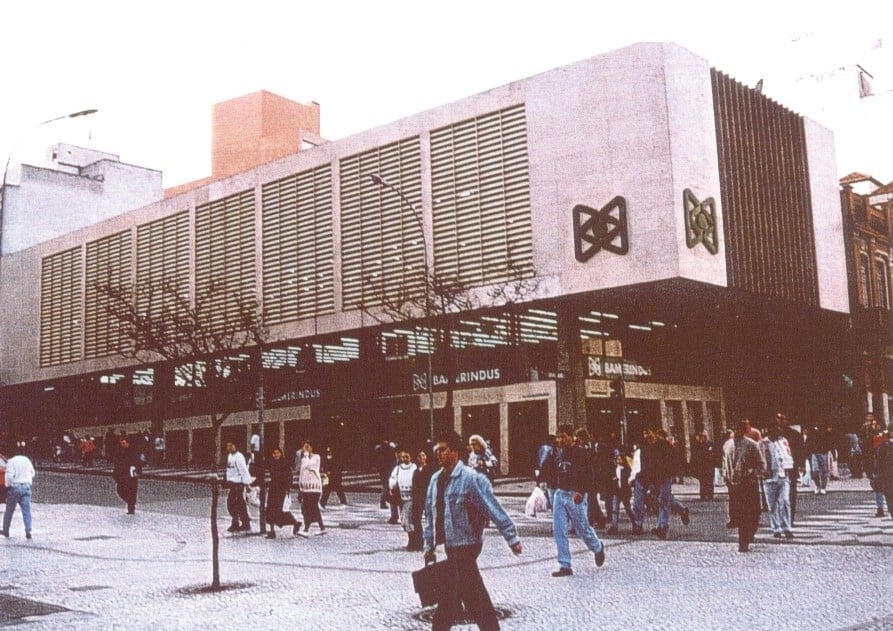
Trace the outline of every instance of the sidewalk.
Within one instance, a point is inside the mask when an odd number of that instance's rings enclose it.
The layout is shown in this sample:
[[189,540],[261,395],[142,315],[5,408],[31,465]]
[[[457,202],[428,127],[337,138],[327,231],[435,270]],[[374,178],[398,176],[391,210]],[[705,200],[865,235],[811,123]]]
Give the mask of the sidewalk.
[[[221,535],[221,578],[227,590],[215,593],[196,593],[211,582],[210,541],[208,519],[175,514],[176,502],[138,504],[137,515],[127,516],[120,507],[35,503],[34,540],[24,540],[19,512],[14,516],[11,538],[0,540],[0,565],[4,578],[0,591],[0,626],[26,621],[14,616],[32,611],[27,621],[32,629],[177,629],[294,628],[344,631],[430,628],[411,588],[410,572],[422,565],[421,554],[403,551],[407,536],[397,527],[385,524],[376,503],[326,510],[327,535],[297,540],[287,533],[272,541],[256,535]],[[674,630],[893,629],[893,603],[889,596],[889,571],[893,564],[893,524],[883,519],[886,545],[776,545],[760,536],[749,554],[739,554],[732,542],[714,543],[644,539],[607,539],[607,564],[599,570],[579,540],[572,539],[575,575],[564,579],[550,578],[556,566],[554,544],[550,537],[522,536],[524,555],[515,558],[494,529],[488,529],[480,565],[496,606],[507,615],[502,629],[598,629]],[[507,500],[523,533],[524,517],[516,512],[520,499]],[[503,486],[526,483],[504,480]],[[229,519],[220,519],[221,531]]]

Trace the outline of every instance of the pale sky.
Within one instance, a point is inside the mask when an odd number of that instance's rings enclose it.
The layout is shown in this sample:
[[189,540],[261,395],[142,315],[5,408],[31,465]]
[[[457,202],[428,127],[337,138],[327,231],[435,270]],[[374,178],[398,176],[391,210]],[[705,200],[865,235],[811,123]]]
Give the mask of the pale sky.
[[[837,4],[837,11],[818,7],[833,3],[758,0],[738,3],[679,1],[572,2],[564,0],[535,3],[478,0],[354,2],[331,0],[314,3],[263,0],[213,3],[163,0],[141,3],[100,0],[69,2],[31,0],[5,4],[2,15],[3,91],[0,100],[0,155],[4,161],[12,152],[11,167],[23,162],[43,165],[46,148],[59,140],[117,154],[123,162],[163,170],[165,188],[210,175],[211,105],[262,88],[299,102],[320,102],[322,137],[334,140],[525,77],[640,41],[671,41],[683,45],[745,84],[753,85],[763,77],[766,94],[779,101],[797,77],[863,61],[872,42],[881,41],[886,52],[893,51],[893,1],[855,1]],[[893,166],[874,167],[867,162],[844,170],[860,170],[886,180],[893,178]],[[870,69],[882,85],[893,86],[893,60]],[[86,108],[100,109],[94,116],[39,125],[42,121]]]

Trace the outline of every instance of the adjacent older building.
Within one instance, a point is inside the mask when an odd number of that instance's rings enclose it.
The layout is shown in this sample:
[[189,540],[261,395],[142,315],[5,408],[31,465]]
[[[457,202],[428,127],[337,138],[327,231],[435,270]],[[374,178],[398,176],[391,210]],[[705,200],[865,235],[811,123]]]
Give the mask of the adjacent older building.
[[850,272],[850,300],[852,307],[853,371],[849,377],[854,391],[852,429],[856,429],[861,422],[863,412],[872,412],[889,427],[890,420],[890,385],[893,381],[893,322],[891,316],[891,262],[893,255],[891,244],[891,213],[893,209],[893,184],[884,185],[869,176],[854,172],[841,180],[845,233],[848,238],[847,261]]
[[[132,364],[117,352],[126,342],[92,289],[101,275],[135,281],[176,278],[193,298],[214,281],[260,304],[271,336],[263,352],[266,442],[293,450],[305,435],[339,446],[351,465],[363,465],[373,443],[383,436],[412,445],[429,438],[429,388],[435,429],[450,427],[490,439],[506,473],[530,474],[536,447],[563,421],[634,441],[644,426],[662,426],[685,442],[695,430],[717,436],[733,417],[749,415],[759,424],[782,408],[794,419],[832,418],[843,397],[843,342],[849,308],[845,251],[832,133],[711,67],[707,61],[674,44],[645,42],[456,101],[348,138],[314,146],[173,195],[4,257],[0,275],[2,419],[9,431],[49,436],[71,427],[76,433],[163,428],[172,459],[195,459],[213,439],[202,397],[180,377],[183,366]],[[227,390],[232,413],[221,430],[227,439],[244,443],[255,414],[255,379],[234,379]],[[422,294],[442,306],[409,320],[389,322],[389,300]],[[444,293],[427,293],[426,271],[465,289],[461,300],[444,305]]]

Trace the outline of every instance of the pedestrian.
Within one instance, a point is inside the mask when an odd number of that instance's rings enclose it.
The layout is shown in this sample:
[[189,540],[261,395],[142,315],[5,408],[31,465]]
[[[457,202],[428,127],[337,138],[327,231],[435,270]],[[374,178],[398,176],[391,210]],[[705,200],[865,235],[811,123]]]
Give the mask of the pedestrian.
[[878,487],[884,495],[886,500],[888,510],[893,518],[893,434],[887,432],[884,440],[880,443],[875,452],[875,473]]
[[629,481],[631,470],[631,458],[626,454],[621,453],[619,450],[615,450],[615,469],[612,484],[615,487],[611,496],[612,500],[611,525],[607,532],[609,534],[618,534],[619,511],[622,503],[631,525],[635,525],[635,517],[631,507],[631,490]]
[[599,504],[598,493],[600,489],[598,467],[600,463],[597,458],[600,454],[596,454],[596,443],[592,442],[592,437],[587,429],[582,427],[574,430],[574,444],[583,448],[589,460],[589,467],[590,475],[586,487],[583,491],[586,496],[587,510],[587,520],[589,524],[601,528],[605,527],[607,519]]
[[425,505],[424,556],[426,564],[436,561],[436,546],[444,544],[447,568],[444,574],[440,598],[432,622],[432,629],[438,630],[451,629],[457,615],[459,602],[463,603],[467,612],[482,630],[499,630],[499,621],[477,565],[477,559],[483,547],[483,517],[488,518],[497,528],[515,555],[521,554],[522,547],[515,525],[493,493],[492,485],[487,477],[476,473],[461,461],[463,442],[457,432],[451,431],[438,436],[435,441],[434,452],[441,469],[434,474],[428,488]]
[[165,453],[166,449],[164,433],[160,432],[155,435],[153,443],[153,464],[157,467],[162,466],[165,460]]
[[713,443],[709,440],[706,430],[696,434],[692,443],[690,463],[691,471],[699,483],[699,500],[704,501],[712,501],[714,496],[714,450]]
[[790,469],[786,469],[785,473],[789,483],[790,525],[794,527],[796,511],[800,469],[804,464],[806,458],[804,437],[802,433],[790,425],[788,417],[782,412],[778,412],[775,417],[779,425],[781,435],[786,439],[790,448],[792,457],[792,465]]
[[[866,465],[869,476],[871,489],[874,492],[876,504],[876,517],[885,517],[885,502],[886,498],[883,485],[881,479],[878,460],[878,455],[879,449],[886,440],[886,435],[879,422],[872,419],[872,427],[873,435],[869,443],[870,450],[868,458],[866,460]],[[886,508],[893,516],[893,508],[887,503]]]
[[6,467],[8,459],[6,455],[0,450],[0,502],[5,503],[7,495],[7,489],[5,483],[5,475]]
[[827,492],[827,487],[830,473],[829,466],[829,453],[831,446],[829,440],[829,434],[817,425],[813,425],[809,431],[807,447],[811,456],[812,476],[815,487],[814,491],[816,495],[825,495]]
[[340,455],[336,454],[332,447],[328,446],[326,450],[326,457],[324,461],[321,465],[321,471],[328,476],[329,482],[324,487],[323,493],[319,504],[325,509],[327,506],[329,498],[334,491],[342,507],[348,504],[343,484],[343,468]]
[[412,486],[412,504],[411,519],[413,527],[407,549],[413,551],[420,551],[424,550],[423,541],[423,531],[422,518],[424,513],[425,499],[433,472],[433,468],[428,462],[428,453],[422,448],[416,455],[416,469],[413,475]]
[[114,452],[113,479],[116,484],[116,491],[119,497],[127,504],[127,514],[131,515],[135,513],[135,507],[137,499],[139,477],[141,473],[142,463],[136,450],[130,443],[126,436],[119,439],[118,445]]
[[277,447],[272,450],[269,464],[270,484],[268,490],[266,516],[270,529],[266,536],[271,539],[276,539],[275,526],[284,527],[291,525],[293,535],[297,536],[301,526],[301,522],[296,520],[291,511],[284,509],[284,502],[290,491],[292,484],[292,470],[284,456],[282,450]]
[[413,524],[411,515],[413,506],[412,489],[413,479],[416,467],[408,450],[400,448],[397,452],[398,463],[392,471],[389,481],[391,496],[395,501],[399,498],[400,511],[399,509],[400,522],[408,537],[406,549],[410,550],[412,546],[412,540]]
[[547,500],[547,507],[551,512],[552,506],[552,494],[553,490],[549,487],[548,482],[542,474],[542,468],[548,456],[555,448],[555,436],[550,434],[547,439],[547,441],[540,445],[537,451],[536,460],[537,465],[534,471],[534,477],[536,482],[544,492]]
[[544,467],[548,473],[555,489],[553,497],[553,536],[556,544],[559,569],[552,573],[552,577],[564,577],[573,575],[567,525],[572,525],[576,534],[580,537],[594,554],[596,567],[601,567],[605,560],[605,546],[588,521],[587,492],[593,476],[591,459],[585,448],[574,443],[574,429],[569,423],[559,427],[556,434],[557,448],[550,455]]
[[[396,463],[396,446],[386,438],[382,438],[374,449],[374,464],[379,477],[381,487],[380,502],[380,509],[389,509],[389,496],[390,490],[389,483],[390,475]],[[398,523],[398,507],[394,506],[390,506],[390,517],[388,523],[393,524]]]
[[25,531],[26,539],[32,539],[32,522],[31,503],[32,485],[36,472],[30,459],[22,453],[22,447],[17,444],[14,450],[15,455],[6,462],[5,481],[7,492],[3,522],[2,536],[9,538],[10,534],[10,528],[13,514],[17,505],[21,508]]
[[296,465],[300,499],[304,528],[301,534],[307,537],[311,523],[317,523],[320,535],[325,534],[326,530],[321,514],[319,502],[321,497],[323,487],[320,467],[321,463],[320,456],[313,452],[313,446],[310,440],[305,439],[301,449],[296,455]]
[[475,434],[469,437],[468,444],[468,459],[467,464],[474,470],[487,476],[491,482],[494,481],[498,472],[498,460],[486,440],[480,435]]
[[238,450],[233,442],[226,442],[226,448],[228,453],[227,460],[226,480],[228,489],[227,508],[231,518],[231,524],[227,531],[231,532],[250,531],[250,520],[245,499],[245,493],[252,480],[244,455]]
[[745,434],[751,422],[743,417],[737,424],[731,438],[723,445],[723,473],[728,492],[730,524],[738,529],[739,552],[747,552],[758,528],[761,509],[759,487],[760,476],[765,469],[765,463],[758,443]]
[[667,539],[672,491],[671,478],[674,465],[672,448],[666,440],[666,431],[647,429],[643,431],[644,445],[635,452],[631,475],[633,493],[633,510],[636,520],[633,529],[634,536],[644,534],[644,523],[646,512],[646,495],[656,495],[658,501],[657,526],[650,531],[661,539]]
[[790,539],[794,537],[790,520],[790,497],[789,490],[790,480],[787,473],[793,466],[793,456],[787,440],[781,433],[779,424],[777,422],[770,425],[767,431],[767,437],[762,441],[761,446],[766,464],[766,473],[764,483],[769,512],[770,524],[774,538],[784,537]]
[[248,460],[249,469],[255,476],[255,468],[259,466],[261,446],[261,438],[259,432],[259,425],[255,424],[252,428],[252,432],[249,438],[248,449],[249,453]]

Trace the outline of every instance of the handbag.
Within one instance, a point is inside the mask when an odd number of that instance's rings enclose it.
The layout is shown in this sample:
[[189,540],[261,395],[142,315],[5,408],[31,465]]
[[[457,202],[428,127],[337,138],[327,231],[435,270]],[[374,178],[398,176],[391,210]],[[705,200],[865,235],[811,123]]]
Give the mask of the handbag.
[[429,564],[427,564],[422,568],[412,572],[412,579],[415,592],[419,595],[420,602],[422,607],[427,607],[438,603],[444,590],[449,569],[448,561],[444,560]]

